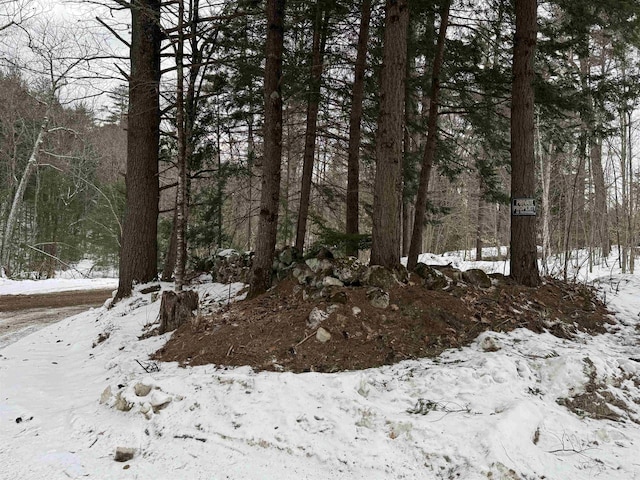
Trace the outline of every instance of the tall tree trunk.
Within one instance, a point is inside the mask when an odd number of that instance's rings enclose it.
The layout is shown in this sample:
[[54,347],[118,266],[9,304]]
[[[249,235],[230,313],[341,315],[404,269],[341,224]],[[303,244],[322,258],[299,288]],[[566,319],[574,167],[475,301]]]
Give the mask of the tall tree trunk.
[[38,162],[38,156],[40,148],[45,139],[49,123],[49,106],[42,121],[42,122],[21,179],[15,192],[13,200],[5,226],[2,242],[2,249],[0,252],[0,271],[4,271],[4,269],[8,268],[9,258],[11,251],[11,243],[18,213],[22,204],[24,196],[29,180],[37,168]]
[[281,87],[284,28],[285,0],[267,0],[266,10],[267,20],[266,59],[264,85],[265,107],[264,132],[264,158],[262,171],[260,212],[256,245],[256,253],[254,258],[248,295],[251,298],[265,292],[271,283],[271,272],[276,243],[280,187],[282,147],[282,104]]
[[542,194],[542,203],[541,207],[542,213],[542,253],[544,269],[544,274],[549,274],[547,260],[551,254],[550,241],[551,243],[550,232],[551,213],[550,197],[551,175],[553,144],[551,141],[547,155],[546,156],[539,136],[540,132],[538,128],[538,155],[540,166]]
[[316,7],[316,18],[314,27],[311,60],[310,85],[307,108],[306,127],[300,202],[297,221],[296,240],[296,249],[301,253],[303,252],[307,227],[307,223],[312,182],[317,132],[317,121],[319,108],[322,72],[329,18],[328,6],[323,10],[322,0],[317,0]]
[[476,261],[481,261],[483,258],[483,245],[484,223],[484,185],[482,175],[478,171],[478,193],[477,214],[476,237]]
[[629,273],[634,274],[635,256],[635,249],[636,245],[635,236],[635,210],[634,205],[633,164],[633,140],[632,136],[633,124],[633,106],[632,109],[627,112],[627,126],[628,130],[627,134],[628,148],[628,159],[627,163],[628,167],[628,180],[629,184],[628,189],[628,198],[627,203],[628,207],[627,214],[627,242],[629,254]]
[[170,234],[169,244],[166,251],[161,279],[164,282],[170,282],[173,277],[175,269],[177,252],[177,226],[176,228],[177,220],[177,195],[176,195],[174,211],[172,223],[171,236]]
[[246,234],[247,238],[247,242],[246,247],[247,251],[251,251],[252,241],[251,243],[252,233],[252,211],[253,197],[252,193],[253,185],[253,176],[254,172],[253,170],[255,158],[255,144],[253,128],[253,117],[248,123],[247,156],[247,175],[248,189],[247,212],[247,224],[246,226],[247,230]]
[[131,6],[132,30],[130,53],[131,69],[129,80],[129,101],[127,142],[126,203],[121,244],[119,282],[116,298],[122,298],[131,294],[133,282],[148,282],[157,276],[157,229],[159,190],[158,166],[160,113],[159,104],[160,54],[161,33],[159,24],[160,14],[160,0],[140,0]]
[[601,250],[601,255],[605,258],[610,254],[611,246],[609,235],[609,226],[607,200],[607,194],[604,175],[604,171],[602,163],[602,142],[600,138],[592,137],[590,151],[591,170],[593,177],[595,196],[595,226],[598,240]]
[[[195,123],[197,114],[196,109],[198,99],[197,86],[202,59],[202,51],[198,43],[198,35],[190,35],[191,65],[188,70],[188,77],[186,95],[184,91],[183,82],[178,82],[178,88],[182,89],[183,102],[180,102],[180,106],[176,105],[176,109],[180,108],[183,121],[178,124],[178,128],[183,125],[182,139],[177,143],[184,142],[184,149],[177,152],[184,157],[184,170],[182,178],[179,171],[178,182],[182,182],[182,186],[177,188],[171,234],[161,277],[162,281],[170,282],[176,270],[176,263],[178,255],[178,229],[182,229],[182,235],[184,236],[188,223],[190,181],[188,173],[195,146],[195,140],[193,136],[193,127]],[[178,40],[182,53],[176,53],[176,62],[179,56],[181,66],[177,66],[177,74],[182,76],[184,81],[184,59],[185,27],[184,20],[179,20],[179,36]],[[195,32],[199,21],[199,0],[191,0],[188,14],[189,18],[190,32]],[[181,243],[180,265],[182,276],[186,267],[187,247],[184,237]],[[183,221],[178,222],[177,217],[179,209],[178,205],[181,200],[184,205],[180,212]],[[178,159],[178,166],[180,171],[180,159]],[[184,19],[184,7],[182,3],[183,17]]]
[[415,214],[413,226],[413,230],[406,268],[413,270],[416,266],[423,242],[423,233],[426,210],[429,181],[437,145],[438,109],[440,85],[440,74],[443,62],[446,42],[446,32],[448,27],[450,0],[445,0],[441,6],[440,17],[440,26],[434,58],[427,130],[427,138],[423,157],[419,183],[415,206]]
[[[533,88],[534,72],[533,66],[537,29],[537,0],[515,0],[516,26],[514,42],[511,118],[511,198],[535,198],[534,118],[534,92]],[[511,277],[517,282],[526,286],[537,286],[540,282],[537,261],[536,230],[536,216],[517,216],[511,215]]]
[[376,139],[376,171],[374,189],[372,244],[370,264],[394,269],[400,266],[401,233],[400,228],[403,159],[402,150],[402,133],[405,87],[407,46],[407,36],[409,20],[408,0],[387,0],[385,10],[385,25],[383,59],[380,82],[381,86],[381,100]]
[[176,77],[177,82],[176,95],[177,154],[177,164],[178,170],[176,211],[174,227],[176,231],[176,255],[175,288],[176,292],[181,292],[185,281],[186,253],[186,240],[185,236],[186,226],[185,216],[186,208],[187,133],[185,127],[184,68],[184,40],[185,36],[184,25],[184,0],[178,0],[178,12],[176,54]]
[[[366,66],[366,58],[369,33],[369,26],[371,14],[371,0],[363,0],[361,7],[361,19],[360,23],[352,93],[349,129],[346,205],[346,234],[355,236],[359,234],[359,154],[361,139],[361,124],[363,112],[364,84],[364,78]],[[358,243],[355,239],[347,242],[346,255],[353,256],[358,256]]]

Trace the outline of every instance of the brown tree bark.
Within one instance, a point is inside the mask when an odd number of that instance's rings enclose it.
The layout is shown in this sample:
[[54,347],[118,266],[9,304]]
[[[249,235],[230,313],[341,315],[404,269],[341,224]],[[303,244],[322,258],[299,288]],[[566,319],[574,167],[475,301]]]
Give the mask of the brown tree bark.
[[177,183],[175,225],[176,237],[176,254],[175,287],[176,293],[183,290],[186,262],[186,204],[187,152],[187,132],[185,126],[184,71],[184,43],[185,39],[184,18],[184,0],[177,0],[178,4],[177,40],[175,56],[176,62],[176,77],[177,82],[176,95],[177,154],[178,179]]
[[[371,12],[371,0],[363,0],[361,7],[361,20],[359,29],[352,95],[349,130],[346,205],[346,235],[359,235],[359,155],[361,139],[361,124],[363,112],[364,84],[364,78],[366,67],[366,58],[368,43]],[[347,242],[346,255],[351,256],[358,256],[358,242],[354,240]]]
[[[176,263],[177,249],[177,230],[176,226],[177,220],[176,218],[177,214],[177,209],[174,210],[171,233],[169,241],[169,244],[165,253],[163,269],[161,276],[161,281],[166,282],[170,282],[173,277]],[[177,205],[177,196],[175,202]]]
[[[534,118],[534,92],[533,88],[534,72],[533,66],[537,29],[537,0],[515,0],[516,25],[513,56],[513,72],[511,118],[511,198],[535,198]],[[536,232],[536,216],[515,216],[511,215],[511,277],[517,282],[526,286],[537,286],[540,282],[537,261]]]
[[611,248],[611,244],[609,234],[609,227],[607,201],[607,194],[605,182],[604,172],[602,164],[602,141],[598,138],[592,137],[590,149],[590,165],[593,178],[595,194],[595,225],[597,237],[602,251],[601,254],[605,258],[609,255]]
[[394,269],[400,266],[401,231],[400,226],[402,185],[402,133],[404,104],[407,50],[407,34],[409,19],[408,0],[387,0],[385,10],[385,25],[383,59],[380,82],[381,86],[381,96],[380,111],[376,136],[376,172],[374,186],[372,244],[370,264]]
[[282,105],[281,86],[284,28],[285,0],[267,0],[266,10],[267,20],[266,59],[264,85],[265,105],[264,134],[264,158],[262,170],[260,211],[255,254],[251,276],[248,297],[254,297],[264,292],[271,284],[272,266],[276,243],[281,173],[282,139]]
[[407,263],[407,268],[411,270],[415,269],[422,245],[423,239],[424,219],[426,211],[429,180],[436,151],[437,142],[438,99],[440,88],[440,73],[443,63],[450,6],[450,0],[445,0],[441,7],[440,16],[441,20],[433,65],[431,90],[429,106],[429,114],[427,128],[427,135],[415,205],[415,214],[413,228]]
[[159,23],[160,15],[160,0],[141,0],[131,5],[132,31],[130,52],[131,62],[131,70],[129,80],[129,103],[127,137],[126,204],[125,208],[119,270],[119,284],[116,298],[122,298],[130,295],[133,282],[149,282],[157,276],[157,230],[159,187],[158,167],[160,114],[159,103],[160,57],[161,32]]
[[484,211],[485,203],[483,198],[484,194],[484,184],[482,176],[478,171],[478,193],[477,214],[476,237],[476,261],[482,261],[483,257],[483,252],[482,254],[483,247],[484,221]]
[[301,253],[303,252],[305,240],[312,182],[317,132],[317,122],[320,99],[320,94],[324,55],[329,19],[329,11],[322,6],[322,1],[318,0],[316,4],[316,18],[314,27],[311,58],[312,62],[310,76],[310,88],[307,109],[305,141],[303,160],[303,168],[301,188],[301,195],[297,220],[296,241],[296,249]]

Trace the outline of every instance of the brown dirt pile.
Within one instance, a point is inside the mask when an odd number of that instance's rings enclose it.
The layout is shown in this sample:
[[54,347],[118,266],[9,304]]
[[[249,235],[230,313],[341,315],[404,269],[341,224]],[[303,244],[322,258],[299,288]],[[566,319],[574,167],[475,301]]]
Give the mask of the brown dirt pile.
[[[567,284],[547,278],[543,285],[535,289],[515,285],[506,278],[500,277],[491,288],[486,289],[458,283],[445,290],[429,290],[419,284],[419,279],[411,277],[408,285],[399,285],[389,290],[390,304],[386,309],[373,308],[366,294],[368,287],[330,287],[321,299],[318,291],[300,286],[292,279],[285,280],[265,294],[252,300],[240,301],[210,316],[198,318],[180,327],[153,358],[163,361],[177,361],[184,365],[212,364],[234,366],[248,365],[257,370],[312,371],[328,372],[368,368],[410,359],[438,356],[443,350],[468,345],[483,331],[489,330],[505,332],[522,326],[537,332],[548,331],[557,336],[570,337],[579,330],[594,333],[604,332],[604,324],[612,322],[609,313],[591,290],[581,285]],[[332,337],[324,344],[316,338],[316,329],[309,328],[307,321],[314,307],[331,313],[320,325]]]

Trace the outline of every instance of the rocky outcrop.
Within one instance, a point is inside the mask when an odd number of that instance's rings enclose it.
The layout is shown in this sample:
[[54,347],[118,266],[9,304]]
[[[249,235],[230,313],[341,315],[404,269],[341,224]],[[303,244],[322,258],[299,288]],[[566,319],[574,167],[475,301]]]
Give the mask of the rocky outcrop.
[[246,283],[249,281],[253,254],[252,252],[244,252],[242,253],[232,249],[225,249],[217,252],[214,256],[212,275],[214,281],[227,284],[237,282]]

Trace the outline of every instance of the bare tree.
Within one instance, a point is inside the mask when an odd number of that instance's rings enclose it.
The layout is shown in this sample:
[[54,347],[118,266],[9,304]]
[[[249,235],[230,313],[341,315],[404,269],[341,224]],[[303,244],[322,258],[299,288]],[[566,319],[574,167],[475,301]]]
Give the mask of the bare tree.
[[0,247],[0,270],[4,271],[7,266],[13,249],[12,240],[17,218],[22,205],[26,189],[40,162],[41,149],[46,139],[54,133],[67,130],[64,125],[56,125],[52,120],[53,111],[62,103],[71,101],[78,92],[72,92],[71,99],[63,97],[63,92],[68,91],[67,84],[79,75],[85,64],[99,55],[98,47],[82,36],[81,32],[64,27],[45,20],[39,23],[32,30],[21,29],[21,35],[12,38],[12,44],[17,39],[24,39],[25,44],[20,59],[4,59],[11,67],[20,71],[39,87],[34,99],[40,106],[39,126],[25,167],[15,190],[2,235]]
[[36,4],[34,0],[0,0],[0,34],[12,27],[23,25],[25,22],[34,17],[37,12]]

